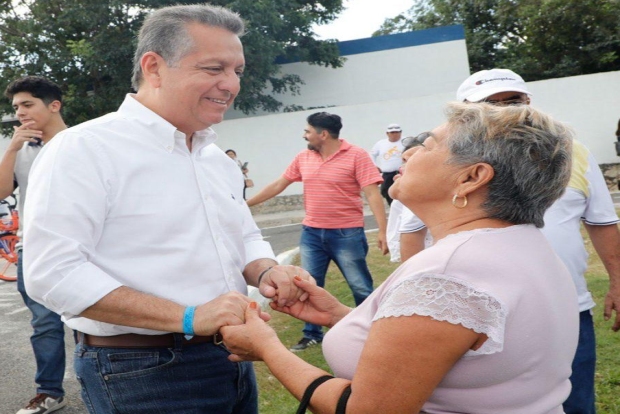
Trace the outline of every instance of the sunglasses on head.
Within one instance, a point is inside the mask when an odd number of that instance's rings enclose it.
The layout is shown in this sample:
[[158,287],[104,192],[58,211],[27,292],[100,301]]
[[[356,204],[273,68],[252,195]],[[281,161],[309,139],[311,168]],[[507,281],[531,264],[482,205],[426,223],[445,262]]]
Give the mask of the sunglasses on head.
[[487,99],[480,102],[488,103],[493,105],[502,106],[509,106],[527,104],[527,97],[520,94],[516,95],[504,99],[498,100],[491,100]]
[[423,132],[415,136],[409,136],[402,139],[401,141],[406,150],[407,150],[416,146],[422,145],[423,143],[431,134],[430,132]]

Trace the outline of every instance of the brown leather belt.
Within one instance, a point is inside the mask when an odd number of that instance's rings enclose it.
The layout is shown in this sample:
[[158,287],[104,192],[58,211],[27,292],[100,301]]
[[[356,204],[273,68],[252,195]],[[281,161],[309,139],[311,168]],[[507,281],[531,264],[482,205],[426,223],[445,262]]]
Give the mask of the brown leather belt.
[[159,347],[166,348],[173,348],[176,346],[175,335],[180,339],[182,345],[187,345],[211,342],[217,345],[221,344],[221,336],[217,334],[213,336],[194,336],[189,340],[185,338],[183,334],[169,334],[155,335],[125,334],[110,336],[98,336],[77,332],[77,340],[89,346],[109,348],[155,348]]

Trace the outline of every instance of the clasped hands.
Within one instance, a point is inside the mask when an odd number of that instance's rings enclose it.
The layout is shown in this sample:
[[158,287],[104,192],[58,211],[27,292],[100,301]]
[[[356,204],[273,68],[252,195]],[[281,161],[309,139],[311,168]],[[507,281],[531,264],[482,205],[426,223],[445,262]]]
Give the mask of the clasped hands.
[[[195,335],[207,336],[217,334],[221,327],[239,325],[244,323],[246,319],[246,308],[253,300],[240,292],[232,291],[221,295],[214,299],[195,308],[193,326]],[[278,306],[285,307],[292,306],[296,303],[306,301],[309,294],[292,282],[294,278],[304,280],[310,285],[316,285],[315,281],[308,272],[297,266],[283,265],[275,265],[264,272],[260,280],[259,291],[262,295],[273,300]],[[259,308],[256,313],[260,318],[266,321],[270,320],[271,316]]]
[[[234,325],[223,326],[220,330],[224,343],[231,353],[228,359],[234,362],[264,360],[266,352],[272,351],[277,352],[285,348],[279,340],[277,334],[266,322],[270,319],[269,315],[262,311],[256,302],[250,302],[245,308],[245,323]],[[323,326],[331,327],[351,311],[349,307],[342,304],[332,295],[322,288],[318,287],[313,279],[309,280],[303,279],[296,275],[293,279],[294,286],[304,292],[305,301],[299,300],[281,305],[279,300],[269,303],[272,309],[288,314],[303,321]]]

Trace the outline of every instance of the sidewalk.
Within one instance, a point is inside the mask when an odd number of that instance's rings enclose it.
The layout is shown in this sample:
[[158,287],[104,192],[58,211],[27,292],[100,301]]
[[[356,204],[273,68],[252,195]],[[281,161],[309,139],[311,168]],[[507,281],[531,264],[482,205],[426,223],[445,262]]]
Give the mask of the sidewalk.
[[288,225],[297,224],[301,223],[305,215],[305,210],[302,209],[298,210],[294,210],[281,212],[265,213],[253,215],[253,217],[259,228],[263,229],[266,228]]
[[[289,225],[299,224],[303,221],[305,214],[305,210],[301,209],[294,210],[279,212],[270,212],[257,214],[253,214],[253,217],[259,228],[263,229],[273,227]],[[364,216],[372,215],[372,212],[368,206],[369,205],[364,205]],[[386,215],[390,210],[386,207]]]
[[[306,212],[302,209],[296,209],[298,210],[293,210],[281,212],[269,212],[257,214],[254,214],[253,217],[260,229],[265,228],[296,224],[301,223]],[[616,208],[620,208],[620,192],[610,192]],[[373,214],[368,206],[368,205],[364,205],[364,217]],[[386,213],[389,213],[389,209],[386,209]]]

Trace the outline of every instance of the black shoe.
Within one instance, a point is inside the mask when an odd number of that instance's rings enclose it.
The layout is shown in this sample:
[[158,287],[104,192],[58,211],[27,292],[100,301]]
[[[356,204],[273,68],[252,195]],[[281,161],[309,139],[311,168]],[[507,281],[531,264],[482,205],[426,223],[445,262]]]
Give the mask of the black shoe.
[[296,352],[304,350],[312,346],[320,344],[321,341],[317,341],[317,340],[304,337],[295,345],[290,348],[291,352]]

